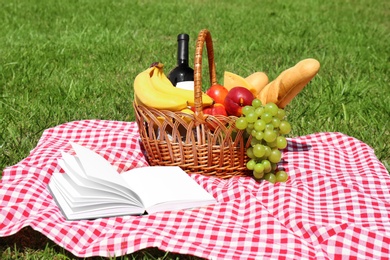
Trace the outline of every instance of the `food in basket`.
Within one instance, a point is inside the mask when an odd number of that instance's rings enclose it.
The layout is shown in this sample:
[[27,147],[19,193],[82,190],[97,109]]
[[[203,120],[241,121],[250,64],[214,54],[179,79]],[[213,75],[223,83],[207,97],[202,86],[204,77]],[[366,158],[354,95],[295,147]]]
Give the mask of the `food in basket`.
[[246,81],[254,87],[257,91],[255,94],[256,95],[269,83],[269,79],[266,73],[264,72],[255,72],[245,78]]
[[272,81],[260,91],[256,97],[261,100],[264,105],[270,102],[273,102],[279,106],[277,107],[283,108],[290,103],[293,98],[309,83],[318,72],[320,68],[320,63],[316,60],[312,58],[308,58],[300,61],[294,66],[282,72],[276,79]]
[[244,78],[236,74],[231,72],[225,71],[224,74],[224,81],[223,85],[230,91],[233,88],[237,86],[245,87],[246,88],[251,91],[253,95],[257,95],[259,89],[253,85],[248,81]]
[[240,116],[242,115],[242,109],[244,106],[251,105],[252,101],[253,101],[254,97],[253,93],[246,88],[241,86],[236,86],[229,90],[228,94],[225,98],[224,103],[226,110],[229,115]]
[[222,85],[218,84],[214,84],[206,91],[206,95],[207,94],[217,103],[223,104],[226,97],[228,93],[228,89]]
[[[192,110],[190,109],[192,108],[186,108],[180,111],[185,114],[181,117],[185,122],[189,123],[192,119],[192,115],[193,115],[194,115],[194,111]],[[187,115],[191,115],[191,116],[189,116]]]
[[246,153],[249,159],[246,165],[249,171],[251,170],[255,179],[265,179],[273,183],[286,181],[288,177],[287,173],[281,169],[277,169],[277,164],[281,161],[282,155],[281,151],[287,147],[287,141],[285,137],[291,130],[291,126],[285,118],[285,113],[284,109],[280,108],[274,103],[268,103],[264,106],[259,99],[254,99],[250,105],[244,107],[242,110],[243,115],[237,118],[235,125],[239,130],[246,130],[246,132],[252,136],[250,147],[247,148]]
[[[206,104],[207,100],[202,95],[208,95],[202,91],[202,59],[203,47],[207,46],[207,51],[210,85],[218,84],[211,35],[209,31],[204,29],[199,34],[195,49],[194,84],[194,96],[195,106],[191,105],[191,109],[194,109],[194,114],[185,114],[179,109],[171,111],[149,107],[138,101],[137,94],[133,105],[142,143],[145,149],[148,161],[152,165],[179,165],[188,173],[201,173],[208,176],[215,176],[221,178],[230,178],[234,176],[247,176],[251,175],[258,179],[266,179],[273,182],[286,180],[286,173],[276,167],[282,156],[281,150],[287,146],[287,139],[283,136],[291,130],[289,123],[284,119],[285,113],[283,109],[279,109],[275,103],[265,108],[260,99],[254,99],[255,95],[246,87],[256,81],[260,92],[268,80],[267,76],[258,72],[243,79],[242,83],[236,83],[231,88],[240,87],[250,93],[252,103],[247,105],[239,99],[238,104],[231,112],[227,111],[227,115],[206,115],[205,108],[218,105],[212,103]],[[229,96],[235,93],[228,93],[223,102],[224,107],[228,110]],[[190,121],[183,120],[184,115],[189,117]],[[243,115],[234,116],[239,110]],[[257,113],[249,113],[251,109]]]
[[[182,110],[190,106],[194,106],[194,91],[182,89],[174,87],[165,74],[163,70],[163,63],[153,63],[150,68],[147,69],[137,75],[134,81],[134,94],[136,102],[143,105],[154,108],[163,110],[178,111]],[[205,93],[202,93],[203,106],[208,106],[214,103],[213,99]]]
[[275,103],[278,107],[283,108],[292,101],[292,100],[314,77],[318,72],[320,68],[320,64],[316,59],[308,58],[300,61],[294,66],[282,72],[277,78],[270,82],[268,76],[263,72],[255,72],[245,78],[231,72],[225,71],[224,74],[224,86],[229,90],[237,86],[245,87],[253,93],[257,99],[261,100],[264,105],[270,102]]
[[228,116],[227,112],[224,105],[220,103],[216,103],[212,105],[203,109],[203,113],[205,114],[212,115],[217,115]]

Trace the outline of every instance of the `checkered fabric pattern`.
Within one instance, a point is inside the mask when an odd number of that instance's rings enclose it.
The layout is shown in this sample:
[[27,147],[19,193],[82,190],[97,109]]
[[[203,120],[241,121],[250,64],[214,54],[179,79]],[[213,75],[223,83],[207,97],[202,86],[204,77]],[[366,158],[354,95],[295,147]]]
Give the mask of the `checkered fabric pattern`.
[[4,169],[0,187],[0,236],[8,236],[29,225],[78,257],[101,256],[119,256],[150,247],[157,247],[162,250],[213,259],[390,259],[390,175],[369,146],[358,140],[340,133],[320,133],[288,139],[288,147],[284,150],[281,164],[289,173],[289,180],[285,183],[272,184],[267,182],[257,182],[250,178],[236,177],[225,180],[194,174],[190,175],[218,200],[218,204],[208,207],[172,212],[165,212],[142,216],[129,216],[77,221],[66,221],[47,189],[47,184],[52,173],[61,170],[57,163],[61,151],[70,151],[69,141],[77,142],[101,154],[115,166],[119,172],[148,164],[139,144],[138,128],[134,122],[124,122],[97,120],[88,120],[67,123],[45,130],[36,148],[32,150],[29,156],[15,165]]

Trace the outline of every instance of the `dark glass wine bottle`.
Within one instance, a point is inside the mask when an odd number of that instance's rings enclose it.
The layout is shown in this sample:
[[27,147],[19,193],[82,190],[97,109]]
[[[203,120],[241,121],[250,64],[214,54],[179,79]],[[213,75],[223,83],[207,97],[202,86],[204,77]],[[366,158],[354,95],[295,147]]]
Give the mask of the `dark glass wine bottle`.
[[182,33],[177,36],[178,45],[177,46],[177,66],[169,72],[168,77],[174,86],[181,87],[187,89],[193,89],[194,79],[194,71],[189,65],[189,54],[188,50],[189,36],[190,35]]

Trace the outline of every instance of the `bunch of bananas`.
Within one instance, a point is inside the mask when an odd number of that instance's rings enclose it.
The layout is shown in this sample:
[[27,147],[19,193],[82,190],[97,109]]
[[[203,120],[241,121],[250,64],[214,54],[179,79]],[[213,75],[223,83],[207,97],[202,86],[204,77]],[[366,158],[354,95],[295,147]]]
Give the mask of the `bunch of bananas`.
[[[181,111],[194,106],[194,91],[177,88],[168,79],[163,70],[163,64],[158,62],[152,64],[149,68],[137,75],[134,81],[134,94],[136,102],[141,105],[161,110]],[[202,102],[203,106],[209,106],[213,104],[213,99],[205,93],[202,93]]]

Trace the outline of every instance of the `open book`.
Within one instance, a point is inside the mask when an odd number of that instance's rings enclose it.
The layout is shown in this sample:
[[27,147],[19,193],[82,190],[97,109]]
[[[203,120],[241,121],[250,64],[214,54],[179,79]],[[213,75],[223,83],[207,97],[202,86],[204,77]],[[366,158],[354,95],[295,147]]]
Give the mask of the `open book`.
[[76,156],[63,152],[59,164],[66,173],[54,173],[51,178],[48,187],[56,202],[65,216],[68,220],[91,219],[113,216],[151,214],[156,212],[165,211],[179,210],[216,204],[215,198],[205,190],[183,170],[176,166],[151,166],[132,169],[126,172],[119,174],[108,161],[101,156],[87,148],[74,143],[71,143]]

